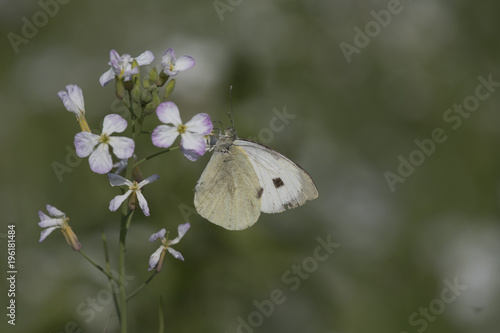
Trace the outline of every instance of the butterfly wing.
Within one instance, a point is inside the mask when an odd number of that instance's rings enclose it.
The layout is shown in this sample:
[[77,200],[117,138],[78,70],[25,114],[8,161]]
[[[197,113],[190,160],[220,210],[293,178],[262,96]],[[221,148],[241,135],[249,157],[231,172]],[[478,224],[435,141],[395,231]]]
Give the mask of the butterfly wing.
[[302,205],[308,200],[312,200],[318,197],[318,191],[313,181],[307,172],[298,165],[283,155],[261,144],[249,140],[241,139],[234,140],[234,145],[243,149],[250,160],[259,180],[260,185],[263,189],[261,211],[265,213],[277,213]]
[[257,221],[260,215],[262,191],[257,175],[250,160],[242,148],[231,146],[227,150],[215,151],[196,185],[194,203],[199,214],[211,222],[230,230],[241,230],[249,227]]

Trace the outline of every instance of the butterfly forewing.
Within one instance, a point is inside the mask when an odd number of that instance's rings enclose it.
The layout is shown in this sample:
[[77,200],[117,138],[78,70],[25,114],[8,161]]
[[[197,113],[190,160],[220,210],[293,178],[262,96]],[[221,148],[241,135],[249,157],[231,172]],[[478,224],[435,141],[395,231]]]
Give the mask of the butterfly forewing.
[[279,153],[263,145],[252,141],[241,139],[234,140],[234,145],[243,149],[248,157],[259,180],[260,185],[263,189],[261,211],[265,213],[276,213],[302,205],[308,200],[312,200],[318,197],[318,191],[313,181],[307,172],[295,163]]

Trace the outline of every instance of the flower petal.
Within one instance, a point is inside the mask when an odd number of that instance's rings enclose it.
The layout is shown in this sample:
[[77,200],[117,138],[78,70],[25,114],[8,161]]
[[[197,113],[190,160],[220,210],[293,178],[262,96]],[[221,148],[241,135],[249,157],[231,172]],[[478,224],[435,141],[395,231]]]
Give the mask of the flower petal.
[[184,261],[184,259],[181,253],[177,251],[170,247],[168,247],[167,250],[177,259]]
[[155,175],[150,176],[139,183],[138,186],[140,188],[159,179],[159,176],[157,174],[153,174]]
[[67,92],[65,91],[61,91],[57,94],[62,101],[68,111],[72,112],[79,118],[83,114],[85,114],[84,102],[82,90],[76,85],[67,85],[66,88]]
[[213,123],[212,123],[209,115],[205,113],[199,113],[201,114],[196,114],[192,119],[188,121],[185,125],[187,127],[187,131],[198,134],[203,135],[208,135],[212,132],[213,128]]
[[168,48],[163,54],[162,56],[161,63],[163,67],[169,68],[171,64],[173,64],[175,61],[175,54],[173,49],[172,48]]
[[120,174],[127,166],[128,162],[128,158],[123,158],[125,159],[120,159],[120,161],[113,164],[113,168],[117,168],[114,173],[116,174]]
[[161,246],[150,256],[149,263],[149,269],[147,270],[151,270],[154,269],[157,265],[161,257],[162,252],[164,251],[164,247],[162,246]]
[[111,156],[109,150],[108,144],[101,143],[89,157],[89,163],[91,170],[97,173],[102,174],[106,174],[111,170],[113,165]]
[[46,229],[45,229],[41,231],[41,236],[39,242],[42,242],[48,235],[54,231],[57,227],[51,227]]
[[189,229],[190,227],[190,223],[186,223],[178,226],[178,236],[169,243],[172,244],[177,244],[184,236]]
[[113,133],[120,133],[124,131],[127,127],[128,123],[127,122],[124,118],[117,114],[109,114],[104,118],[103,125],[103,129],[102,133],[105,134],[110,135]]
[[120,186],[124,185],[131,186],[134,184],[131,181],[119,175],[111,173],[110,173],[107,175],[110,182],[111,186]]
[[139,202],[139,204],[145,216],[150,216],[149,209],[147,202],[141,191],[135,191],[136,195]]
[[177,59],[174,66],[174,70],[179,71],[183,71],[189,69],[195,65],[195,59],[190,56],[184,55]]
[[134,59],[137,61],[137,62],[139,66],[146,65],[150,64],[155,58],[152,52],[148,50],[144,52]]
[[114,80],[115,76],[115,73],[112,67],[109,70],[102,74],[99,80],[100,83],[103,87],[113,80]]
[[118,66],[119,66],[120,62],[121,62],[121,58],[122,58],[116,50],[112,49],[111,51],[110,49],[110,60],[109,65],[113,67]]
[[116,211],[121,205],[130,195],[133,192],[130,190],[128,190],[125,194],[116,196],[116,197],[111,200],[109,206],[110,211]]
[[123,159],[129,158],[133,155],[135,147],[135,143],[131,138],[125,137],[110,137],[108,142],[113,148],[113,152],[118,158]]
[[80,112],[85,113],[84,101],[83,94],[81,88],[76,85],[67,85],[66,87],[69,96]]
[[62,212],[56,208],[52,206],[47,204],[46,207],[47,210],[50,215],[54,217],[65,217],[65,213]]
[[168,101],[166,102],[160,103],[156,109],[156,113],[160,121],[166,124],[171,124],[177,128],[178,126],[182,124],[182,121],[180,117],[179,110],[175,103]]
[[43,221],[51,219],[51,217],[50,217],[41,211],[38,212],[38,214],[41,222],[42,221]]
[[82,158],[90,155],[99,141],[99,136],[90,132],[80,132],[75,135],[74,143],[76,150],[77,155]]
[[157,239],[161,239],[165,237],[166,231],[163,227],[161,230],[156,233],[152,234],[149,239],[150,242],[154,242]]
[[184,156],[189,160],[194,162],[198,160],[198,159],[203,156],[199,154],[193,150],[187,150],[182,148],[182,146],[181,145],[181,150]]
[[151,137],[153,144],[158,147],[167,148],[171,146],[179,134],[177,128],[167,125],[158,125],[153,131]]
[[50,219],[39,222],[38,225],[43,228],[54,227],[62,227],[63,223],[63,220],[59,218],[53,218],[55,219]]
[[192,161],[196,161],[200,157],[204,155],[206,151],[206,144],[204,139],[201,135],[193,133],[186,132],[181,135],[182,138],[181,143],[181,150],[186,157]]
[[127,66],[127,68],[123,73],[124,81],[129,81],[131,78],[131,76],[139,73],[139,67],[134,67],[133,69],[129,63]]

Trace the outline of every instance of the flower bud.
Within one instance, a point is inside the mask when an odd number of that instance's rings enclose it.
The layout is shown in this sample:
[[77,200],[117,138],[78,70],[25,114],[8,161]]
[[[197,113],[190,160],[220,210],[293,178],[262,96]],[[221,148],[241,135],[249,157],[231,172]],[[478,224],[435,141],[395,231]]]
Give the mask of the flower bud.
[[157,82],[158,78],[158,73],[156,67],[152,67],[154,68],[149,72],[149,75],[148,80],[150,84],[155,84]]
[[168,75],[163,72],[163,69],[162,71],[159,75],[157,79],[156,84],[158,87],[162,87],[167,81],[169,77]]
[[116,81],[116,85],[115,90],[116,88],[116,94],[118,98],[123,99],[123,98],[125,94],[125,90],[123,78],[118,79],[117,77]]
[[132,98],[134,102],[139,103],[141,98],[141,92],[140,87],[139,85],[135,85],[131,91]]
[[165,88],[165,91],[164,98],[167,99],[173,91],[175,86],[175,79],[173,79],[169,81]]
[[142,105],[146,105],[148,103],[152,101],[152,97],[151,92],[147,89],[145,89],[141,92],[140,101]]

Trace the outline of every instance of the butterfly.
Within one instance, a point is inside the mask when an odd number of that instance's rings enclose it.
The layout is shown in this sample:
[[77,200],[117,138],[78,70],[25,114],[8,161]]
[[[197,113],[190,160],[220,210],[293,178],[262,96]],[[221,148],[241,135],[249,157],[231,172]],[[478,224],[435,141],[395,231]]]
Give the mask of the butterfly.
[[200,215],[215,224],[229,230],[243,230],[256,223],[261,213],[277,213],[303,205],[306,201],[318,198],[318,191],[313,181],[307,172],[298,165],[286,157],[268,147],[253,141],[238,138],[234,126],[226,129],[224,135],[220,135],[213,146],[213,154],[195,187],[194,205]]

